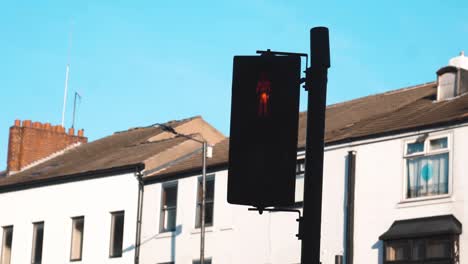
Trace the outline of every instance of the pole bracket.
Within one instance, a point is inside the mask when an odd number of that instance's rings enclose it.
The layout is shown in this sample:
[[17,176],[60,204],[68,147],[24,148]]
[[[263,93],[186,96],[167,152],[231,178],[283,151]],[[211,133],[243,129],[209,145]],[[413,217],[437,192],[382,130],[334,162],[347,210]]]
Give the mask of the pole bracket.
[[300,240],[302,239],[303,221],[303,218],[301,214],[302,214],[300,210],[299,209],[281,208],[268,208],[258,207],[254,207],[252,208],[248,208],[248,211],[257,211],[260,213],[258,214],[263,214],[264,211],[269,212],[289,212],[298,213],[299,217],[295,220],[299,223],[299,230],[297,235],[296,233],[296,237]]

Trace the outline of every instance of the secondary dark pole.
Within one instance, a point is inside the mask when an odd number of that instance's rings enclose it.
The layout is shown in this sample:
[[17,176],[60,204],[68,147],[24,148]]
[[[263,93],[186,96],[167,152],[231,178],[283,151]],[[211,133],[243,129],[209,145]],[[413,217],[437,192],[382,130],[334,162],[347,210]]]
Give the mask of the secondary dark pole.
[[326,103],[327,77],[328,69],[330,66],[329,33],[327,27],[317,27],[311,29],[310,33],[311,43],[311,67],[306,70],[306,89],[308,93],[307,127],[306,144],[306,154],[304,188],[304,201],[301,236],[302,241],[301,252],[301,264],[320,264],[320,253],[322,198],[323,170],[324,140],[325,113]]

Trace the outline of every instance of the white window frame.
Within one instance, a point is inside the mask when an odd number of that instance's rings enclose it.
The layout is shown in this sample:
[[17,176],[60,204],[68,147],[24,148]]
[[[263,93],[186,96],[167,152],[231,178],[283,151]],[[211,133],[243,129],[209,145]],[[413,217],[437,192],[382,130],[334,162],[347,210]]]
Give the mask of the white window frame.
[[[161,185],[160,203],[159,218],[159,233],[172,233],[176,232],[177,228],[177,212],[179,204],[179,186],[178,181],[173,181],[171,182],[166,182]],[[176,189],[176,193],[175,220],[175,225],[173,231],[172,229],[168,229],[164,227],[165,223],[164,224],[164,219],[166,216],[168,209],[164,204],[164,195],[165,189],[169,188],[173,188],[175,187]]]
[[[410,154],[407,154],[408,144],[415,143],[420,136],[421,138],[424,134],[412,137],[403,141],[403,158],[402,156],[403,164],[403,173],[401,201],[403,203],[408,202],[412,202],[432,200],[437,199],[448,198],[452,197],[453,189],[453,166],[452,162],[453,158],[453,136],[451,132],[443,132],[445,133],[429,134],[424,140],[424,147],[423,152],[419,152]],[[407,158],[430,156],[439,154],[448,153],[448,193],[444,194],[411,198],[407,198],[407,189],[408,185],[407,178]],[[448,148],[434,151],[429,150],[431,140],[439,139],[441,138],[447,138],[447,147]]]
[[[201,176],[197,178],[196,198],[195,217],[195,229],[200,229],[201,227],[201,218],[200,220],[201,214],[201,203],[202,203],[200,195],[201,190],[202,186],[202,176]],[[205,218],[205,225],[206,227],[210,227],[214,226],[214,213],[215,195],[216,187],[215,174],[208,174],[210,175],[206,175],[206,181],[207,185],[211,180],[213,183],[213,198],[211,202],[208,202],[208,200],[206,200],[206,204],[211,203],[213,208],[212,209],[212,221],[211,223],[207,223]],[[206,210],[205,208],[205,212],[206,214]],[[205,196],[206,198],[206,193]]]

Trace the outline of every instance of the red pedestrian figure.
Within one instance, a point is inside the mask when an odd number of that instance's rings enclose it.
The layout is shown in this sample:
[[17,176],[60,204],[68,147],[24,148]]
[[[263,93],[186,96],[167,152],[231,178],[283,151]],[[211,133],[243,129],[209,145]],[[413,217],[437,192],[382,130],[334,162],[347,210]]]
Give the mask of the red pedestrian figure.
[[266,73],[262,72],[264,73],[261,73],[260,78],[257,84],[256,91],[258,99],[258,116],[265,117],[269,116],[269,102],[271,90],[271,83]]

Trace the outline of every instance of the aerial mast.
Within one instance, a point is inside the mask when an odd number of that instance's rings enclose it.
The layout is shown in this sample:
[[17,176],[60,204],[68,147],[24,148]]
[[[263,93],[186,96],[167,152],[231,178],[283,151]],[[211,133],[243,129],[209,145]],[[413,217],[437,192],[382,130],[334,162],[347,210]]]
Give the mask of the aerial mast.
[[70,66],[70,56],[72,41],[72,23],[70,26],[69,40],[68,55],[67,61],[68,60],[66,67],[66,76],[65,81],[63,106],[62,115],[62,119],[61,124],[63,128],[65,125],[65,119],[66,105],[68,89],[69,76]]

